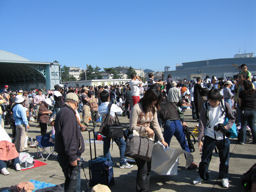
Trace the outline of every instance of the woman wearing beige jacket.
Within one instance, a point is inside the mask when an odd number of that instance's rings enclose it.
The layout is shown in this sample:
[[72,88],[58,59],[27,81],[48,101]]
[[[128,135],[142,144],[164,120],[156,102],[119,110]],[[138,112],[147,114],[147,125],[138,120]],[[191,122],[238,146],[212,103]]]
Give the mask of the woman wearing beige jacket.
[[[158,99],[160,95],[160,92],[155,85],[153,87],[146,91],[145,95],[144,96],[140,101],[140,102],[134,105],[132,111],[130,122],[131,129],[133,130],[133,135],[141,136],[145,137],[145,136],[153,140],[154,140],[154,130],[158,138],[160,142],[161,141],[164,146],[168,146],[168,145],[164,140],[162,132],[158,122],[157,115],[157,110],[156,106],[158,105]],[[149,182],[150,178],[149,173],[150,175],[151,161],[148,161],[136,158],[135,160],[138,167],[138,169],[136,181],[136,191],[139,192],[144,192],[149,191],[150,182],[149,184]],[[153,129],[150,128],[152,127]]]

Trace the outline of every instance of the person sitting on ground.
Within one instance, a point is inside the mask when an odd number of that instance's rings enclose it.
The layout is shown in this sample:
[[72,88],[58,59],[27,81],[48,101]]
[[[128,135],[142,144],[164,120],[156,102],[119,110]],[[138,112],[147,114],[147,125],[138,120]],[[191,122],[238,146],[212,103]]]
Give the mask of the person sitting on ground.
[[19,159],[19,154],[16,149],[15,145],[13,144],[11,139],[2,126],[0,126],[0,170],[3,175],[8,175],[10,174],[8,170],[7,169],[7,165],[9,165],[9,164],[15,167],[16,171],[20,171],[21,169]]
[[[219,173],[219,178],[222,179],[222,183],[223,187],[228,188],[229,186],[228,172],[229,164],[229,160],[230,152],[229,154],[230,146],[230,141],[228,137],[228,131],[232,126],[235,121],[235,117],[233,116],[232,111],[228,103],[223,101],[223,97],[217,89],[212,89],[208,94],[208,100],[202,108],[199,121],[199,128],[200,132],[198,140],[199,144],[199,150],[202,151],[201,161],[199,165],[199,173],[200,177],[199,177],[193,181],[193,184],[201,184],[202,179],[207,181],[209,178],[209,174],[208,169],[211,159],[213,150],[215,149],[215,146],[217,146],[219,153],[220,160]],[[227,125],[224,125],[224,122],[227,116],[228,120]],[[202,143],[202,141],[204,135],[204,139]]]
[[[128,163],[125,157],[126,142],[125,141],[123,137],[118,137],[116,138],[112,138],[115,141],[119,148],[120,152],[120,168],[132,168],[133,166]],[[105,118],[110,106],[110,95],[108,91],[105,90],[101,92],[100,97],[100,98],[102,102],[100,106],[98,108],[99,114],[100,114],[102,118],[102,122],[104,123],[104,118]],[[104,155],[107,159],[111,161],[110,146],[111,139],[106,136],[103,141],[105,142],[103,143],[104,149]],[[122,109],[115,104],[112,104],[110,110],[110,116],[115,117],[115,115],[122,115],[123,112]],[[102,132],[104,125],[102,124],[100,128],[99,132]]]

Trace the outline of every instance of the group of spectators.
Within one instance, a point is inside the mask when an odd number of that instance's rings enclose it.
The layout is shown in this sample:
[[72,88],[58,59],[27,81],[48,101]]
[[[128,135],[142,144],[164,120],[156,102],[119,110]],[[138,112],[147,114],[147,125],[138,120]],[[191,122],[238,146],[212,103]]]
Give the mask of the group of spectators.
[[[214,76],[203,79],[199,77],[194,81],[182,80],[175,82],[169,74],[167,81],[155,81],[152,73],[149,74],[149,81],[143,82],[135,73],[129,83],[124,85],[89,87],[84,86],[75,88],[56,85],[53,90],[47,91],[38,89],[30,91],[20,90],[16,92],[9,91],[7,84],[0,95],[0,118],[2,130],[5,124],[9,124],[12,129],[12,140],[8,140],[14,142],[17,152],[26,151],[27,135],[29,128],[29,121],[39,122],[42,136],[47,133],[49,123],[54,121],[55,149],[58,154],[58,160],[65,176],[65,190],[79,191],[80,173],[78,165],[81,155],[84,151],[84,141],[81,133],[91,126],[96,127],[96,122],[103,122],[108,110],[111,116],[122,115],[130,118],[130,128],[134,134],[154,140],[158,140],[165,146],[170,145],[171,137],[175,136],[184,150],[190,152],[183,128],[186,124],[182,114],[187,108],[192,108],[192,117],[199,122],[199,150],[203,151],[199,167],[200,177],[194,180],[194,185],[208,179],[208,168],[213,150],[217,145],[220,155],[220,175],[223,187],[229,187],[228,173],[229,149],[230,141],[222,131],[215,128],[221,123],[227,131],[235,123],[240,128],[238,142],[243,145],[247,140],[247,126],[251,129],[252,143],[256,143],[256,101],[255,80],[244,63],[240,73],[232,79],[219,79]],[[149,191],[150,161],[135,159],[138,169],[136,184],[136,191]],[[126,142],[124,137],[112,139],[118,144],[120,152],[120,168],[132,168],[133,166],[128,163],[125,154]],[[110,138],[104,137],[103,141],[104,156],[111,161],[110,148]],[[0,159],[1,173],[7,176],[6,164]],[[20,170],[16,157],[12,159],[16,169]],[[188,169],[196,169],[197,165],[193,162]],[[101,132],[102,124],[99,131]]]

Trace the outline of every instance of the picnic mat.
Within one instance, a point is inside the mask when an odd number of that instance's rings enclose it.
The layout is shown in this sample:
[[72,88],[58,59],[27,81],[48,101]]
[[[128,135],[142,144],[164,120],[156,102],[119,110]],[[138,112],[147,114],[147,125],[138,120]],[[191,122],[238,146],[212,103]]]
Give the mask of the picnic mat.
[[39,167],[46,165],[47,165],[47,163],[39,161],[40,160],[34,160],[34,166],[30,168],[22,169],[22,171],[23,171],[34,168]]
[[34,187],[35,187],[33,191],[34,192],[37,190],[46,188],[51,187],[57,186],[55,184],[43,182],[35,180],[29,180],[29,182],[33,183]]

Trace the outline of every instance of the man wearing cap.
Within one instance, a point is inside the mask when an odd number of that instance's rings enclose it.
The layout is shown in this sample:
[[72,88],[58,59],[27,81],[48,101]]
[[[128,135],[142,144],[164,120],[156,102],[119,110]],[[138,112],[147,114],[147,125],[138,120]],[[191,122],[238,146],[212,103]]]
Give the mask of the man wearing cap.
[[55,130],[55,150],[58,154],[58,161],[63,171],[65,178],[65,186],[64,184],[65,191],[80,191],[81,180],[80,179],[80,170],[78,164],[81,155],[84,151],[84,141],[80,131],[76,116],[76,110],[78,106],[79,100],[78,96],[74,93],[71,92],[66,95],[66,101],[64,107],[61,108],[56,117],[55,126],[54,124]]
[[225,82],[224,85],[223,93],[224,99],[225,102],[229,103],[229,104],[232,110],[232,108],[233,104],[232,99],[234,95],[231,90],[232,82],[229,80]]
[[174,81],[172,81],[171,86],[172,84],[172,88],[169,89],[167,98],[169,102],[178,103],[181,99],[181,91],[178,87],[177,89],[177,83]]
[[25,147],[26,130],[27,128],[28,130],[29,126],[26,113],[26,108],[22,105],[24,101],[24,97],[21,95],[17,95],[15,98],[15,105],[14,105],[12,110],[13,112],[13,117],[15,121],[16,130],[15,145],[18,152],[24,151],[25,149],[24,145]]

